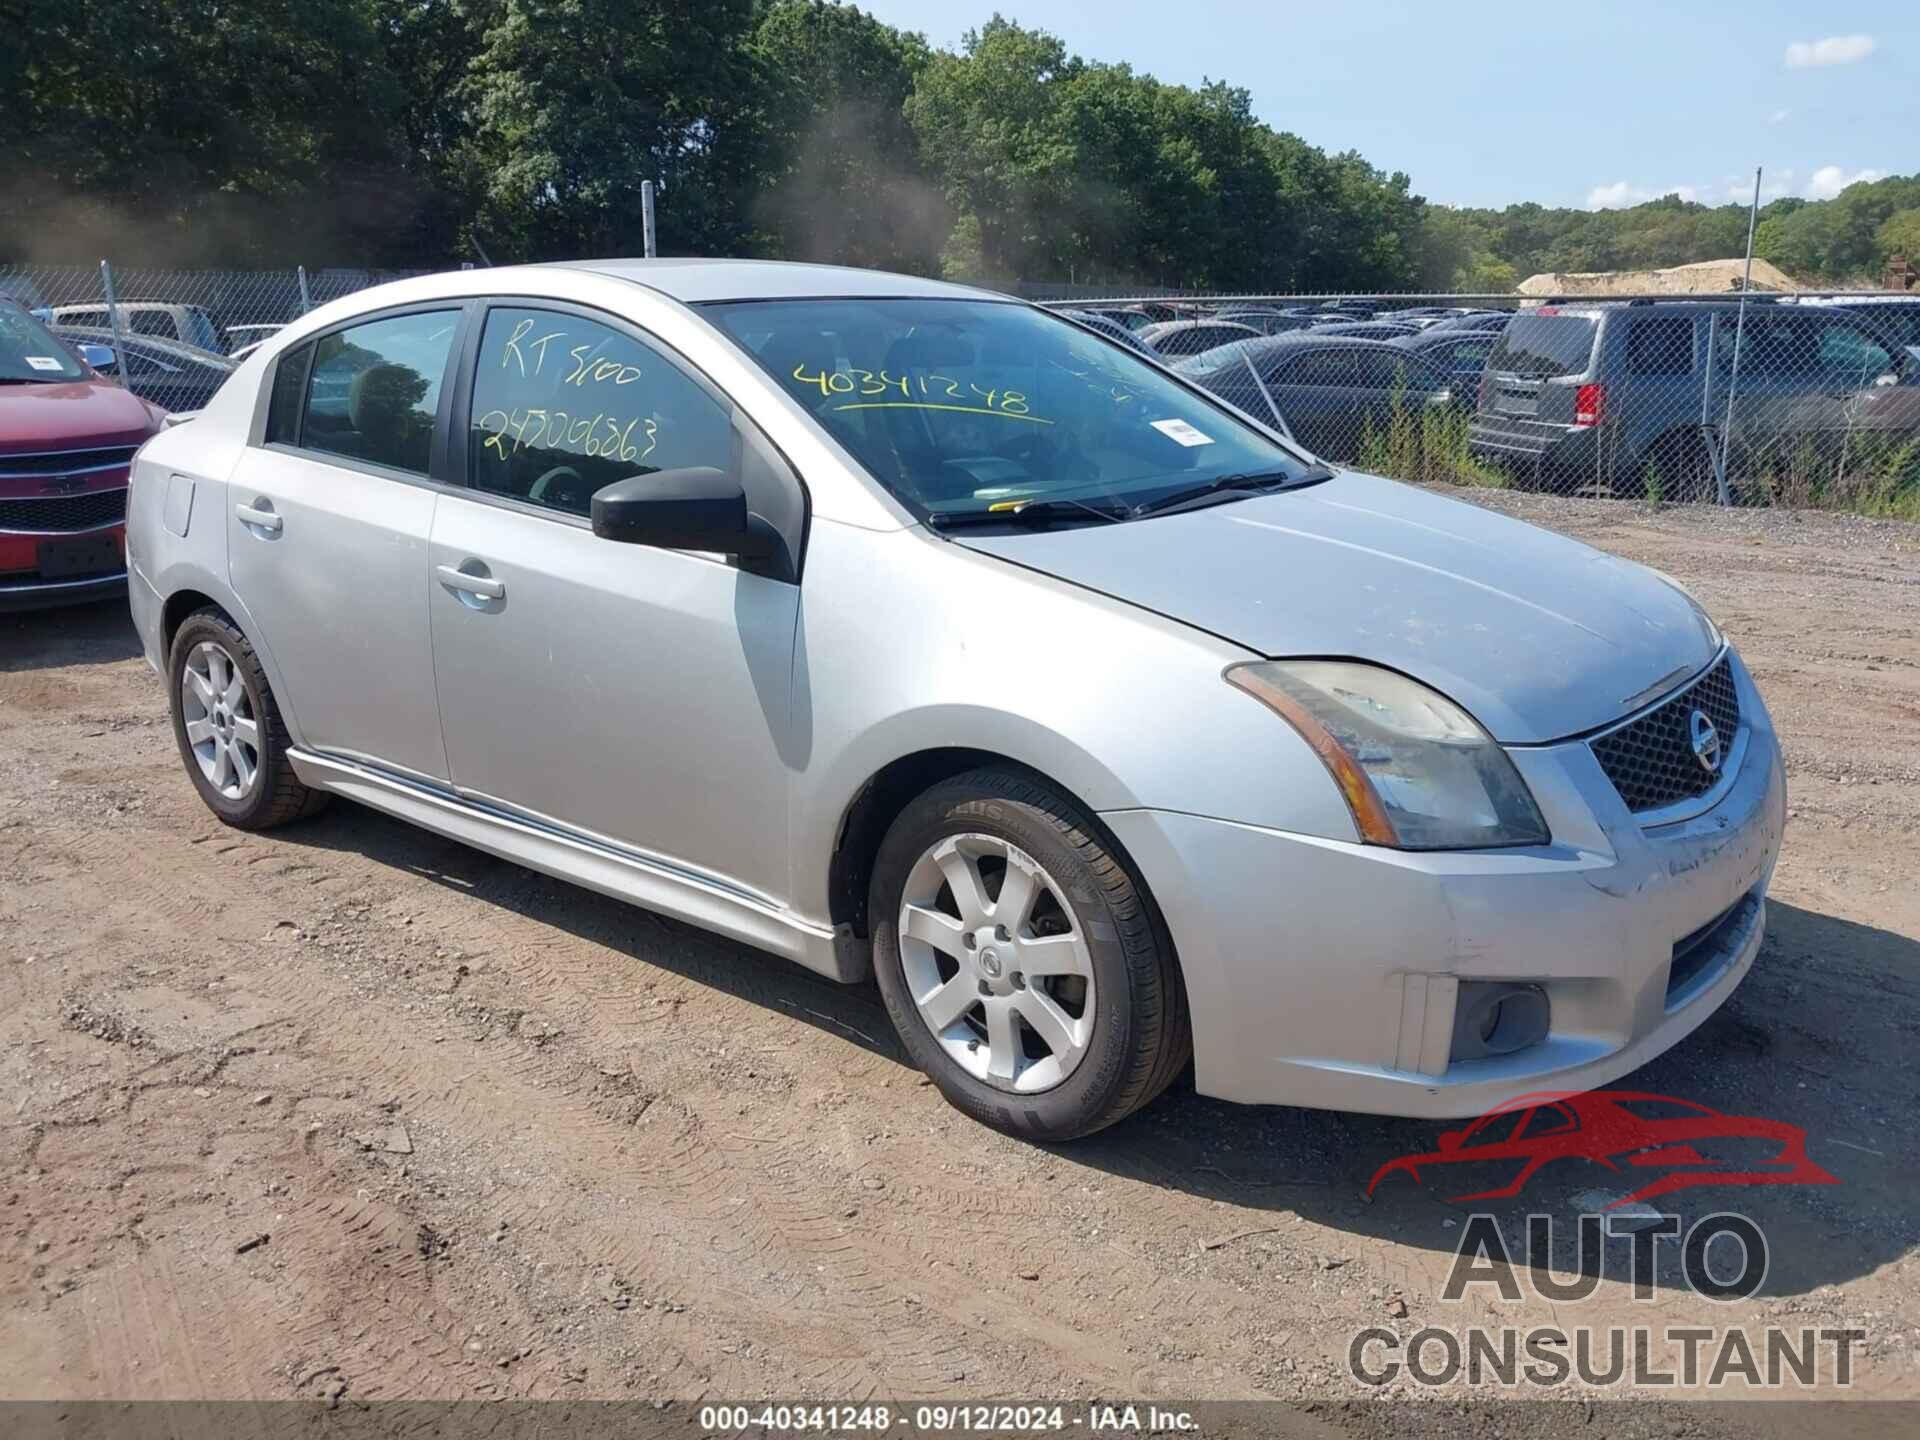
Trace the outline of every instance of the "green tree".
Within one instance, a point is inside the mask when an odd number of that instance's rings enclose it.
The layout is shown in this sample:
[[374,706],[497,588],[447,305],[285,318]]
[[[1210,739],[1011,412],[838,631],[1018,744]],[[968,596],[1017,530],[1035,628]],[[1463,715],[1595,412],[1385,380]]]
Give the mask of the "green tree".
[[[56,236],[69,247],[137,235],[148,260],[163,260],[183,243],[212,248],[228,258],[282,258],[292,246],[334,243],[377,261],[393,222],[412,218],[428,188],[393,126],[402,94],[380,44],[375,0],[170,0],[166,5],[133,0],[15,0],[8,15],[0,137],[18,193],[0,200],[0,243],[27,248],[34,235]],[[303,196],[360,202],[312,206],[298,227],[285,224],[286,209]]]
[[1883,264],[1897,257],[1903,257],[1920,266],[1920,207],[1897,211],[1889,216],[1876,230],[1875,237],[1878,257]]
[[660,185],[659,236],[662,253],[738,254],[747,238],[743,199],[752,178],[760,123],[753,107],[761,76],[748,42],[754,17],[751,0],[501,0],[485,28],[461,89],[470,127],[457,163],[475,179],[478,223],[493,239],[494,259],[640,253],[642,184],[649,179]]
[[924,174],[905,106],[918,74],[932,58],[923,37],[891,28],[853,7],[819,0],[774,0],[761,16],[752,38],[765,98],[758,185],[750,212],[770,251],[780,256],[927,273],[936,272],[952,220],[938,186]]

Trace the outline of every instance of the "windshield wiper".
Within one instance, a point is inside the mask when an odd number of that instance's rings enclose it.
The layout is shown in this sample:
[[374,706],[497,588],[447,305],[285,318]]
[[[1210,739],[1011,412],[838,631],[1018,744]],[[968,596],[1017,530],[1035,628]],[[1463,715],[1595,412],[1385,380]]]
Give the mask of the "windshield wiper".
[[1172,511],[1239,495],[1249,495],[1269,490],[1292,489],[1333,478],[1333,470],[1322,464],[1316,464],[1298,473],[1284,471],[1235,473],[1134,506],[1129,514],[1135,518]]
[[1028,500],[981,510],[954,510],[929,512],[926,524],[935,529],[967,528],[995,524],[1034,524],[1087,514],[1108,522],[1119,522],[1131,518],[1132,512],[1126,506],[1104,507],[1069,498]]

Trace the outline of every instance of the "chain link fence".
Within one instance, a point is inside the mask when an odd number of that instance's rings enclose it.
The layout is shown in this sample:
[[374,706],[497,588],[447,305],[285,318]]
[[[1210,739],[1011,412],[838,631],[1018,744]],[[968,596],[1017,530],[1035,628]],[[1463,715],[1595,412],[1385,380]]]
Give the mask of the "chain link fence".
[[[1404,479],[1652,501],[1814,506],[1920,519],[1920,293],[1571,296],[1500,294],[1209,295],[1026,285],[1020,291],[1166,363],[1330,461]],[[129,388],[171,412],[200,408],[253,345],[313,306],[410,272],[341,269],[243,272],[150,270],[101,266],[0,269],[0,292],[39,314],[61,339]]]
[[1556,296],[1514,295],[1133,295],[1036,299],[1157,357],[1327,460],[1403,479],[1652,501],[1823,507],[1920,519],[1920,293],[1853,292],[1820,294]]
[[96,369],[170,413],[200,409],[256,344],[315,306],[383,282],[425,272],[346,269],[256,271],[164,270],[116,266],[105,262],[93,267],[0,267],[0,294],[35,313],[58,337]]

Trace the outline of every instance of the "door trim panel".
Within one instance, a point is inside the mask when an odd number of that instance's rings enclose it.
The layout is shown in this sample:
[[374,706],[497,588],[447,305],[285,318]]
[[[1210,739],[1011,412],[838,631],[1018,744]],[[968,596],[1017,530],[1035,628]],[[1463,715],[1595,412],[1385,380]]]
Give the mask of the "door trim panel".
[[297,777],[308,787],[341,795],[439,834],[543,873],[676,918],[782,956],[836,980],[850,981],[862,978],[836,950],[832,927],[798,914],[757,893],[718,877],[692,871],[611,841],[527,813],[410,780],[337,756],[293,747],[287,754]]

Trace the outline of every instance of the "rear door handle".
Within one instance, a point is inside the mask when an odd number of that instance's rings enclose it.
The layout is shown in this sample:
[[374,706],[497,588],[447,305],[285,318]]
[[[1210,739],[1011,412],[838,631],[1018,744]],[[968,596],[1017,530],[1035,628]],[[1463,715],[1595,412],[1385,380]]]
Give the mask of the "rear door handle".
[[443,585],[450,589],[487,599],[497,599],[504,596],[506,587],[502,581],[471,573],[453,566],[439,565],[435,570]]
[[243,523],[269,534],[279,534],[283,527],[283,519],[269,507],[263,508],[253,505],[241,504],[236,506],[236,515]]

